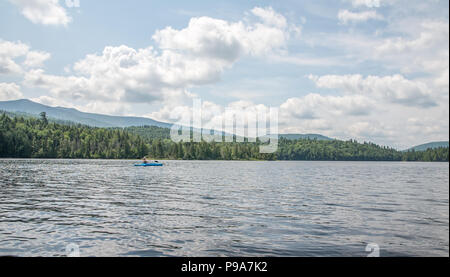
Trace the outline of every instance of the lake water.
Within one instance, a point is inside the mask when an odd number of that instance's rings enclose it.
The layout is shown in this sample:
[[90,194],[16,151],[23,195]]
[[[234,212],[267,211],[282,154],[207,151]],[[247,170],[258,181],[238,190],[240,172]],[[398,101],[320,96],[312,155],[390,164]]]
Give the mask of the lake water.
[[0,160],[0,255],[35,256],[66,256],[66,245],[77,244],[80,256],[367,256],[366,248],[367,244],[378,244],[380,256],[449,256],[449,163],[343,162],[246,162],[224,161],[165,161],[165,167],[133,167],[134,161],[82,160]]

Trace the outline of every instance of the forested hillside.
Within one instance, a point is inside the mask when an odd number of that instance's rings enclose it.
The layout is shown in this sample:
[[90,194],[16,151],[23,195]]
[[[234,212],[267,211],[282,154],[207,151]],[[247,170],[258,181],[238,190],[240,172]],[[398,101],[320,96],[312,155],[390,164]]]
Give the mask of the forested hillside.
[[359,143],[355,141],[323,140],[299,139],[295,140],[280,138],[278,151],[273,154],[259,154],[259,143],[210,143],[202,142],[198,143],[188,142],[175,143],[170,140],[168,129],[153,127],[106,128],[97,128],[80,125],[68,125],[49,122],[44,113],[39,120],[35,118],[11,117],[3,113],[0,117],[0,157],[17,158],[70,158],[135,159],[145,156],[156,159],[217,160],[286,160],[375,161],[448,161],[449,148],[440,148],[417,152],[413,151],[404,152],[370,143]]
[[148,153],[148,149],[147,145],[142,138],[119,129],[108,129],[89,127],[81,125],[66,125],[48,122],[45,117],[43,119],[25,118],[17,117],[11,118],[4,114],[0,118],[0,157],[21,157],[44,158],[101,158],[110,159],[133,158],[143,156]]
[[438,142],[432,142],[415,146],[405,151],[413,151],[411,150],[418,151],[424,151],[430,149],[443,148],[441,147],[448,148],[449,146],[449,142],[447,141],[442,141]]
[[53,107],[34,102],[27,99],[20,99],[22,100],[4,101],[0,101],[0,110],[11,112],[25,112],[32,115],[37,116],[42,112],[46,113],[48,117],[57,120],[73,122],[94,127],[101,127],[105,128],[112,127],[118,127],[141,126],[146,125],[170,128],[171,124],[156,121],[149,118],[122,116],[114,116],[82,112],[72,108],[57,107]]
[[170,130],[171,129],[154,126],[138,126],[134,127],[128,127],[124,128],[124,130],[130,133],[135,134],[140,136],[147,141],[155,139],[170,139]]

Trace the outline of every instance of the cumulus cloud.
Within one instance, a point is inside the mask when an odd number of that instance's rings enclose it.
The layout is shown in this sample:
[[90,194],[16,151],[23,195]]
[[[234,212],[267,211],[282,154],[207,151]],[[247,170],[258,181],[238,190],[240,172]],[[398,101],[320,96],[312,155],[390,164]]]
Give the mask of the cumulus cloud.
[[376,47],[376,50],[380,52],[380,54],[398,54],[407,51],[411,51],[428,49],[433,46],[439,43],[447,42],[448,45],[449,26],[448,22],[440,21],[426,21],[421,23],[421,30],[419,30],[417,37],[413,38],[398,37],[385,39],[382,44]]
[[367,76],[365,79],[362,75],[356,74],[354,75],[330,75],[318,76],[310,75],[308,78],[315,82],[316,86],[320,88],[337,89],[349,94],[358,94],[367,96],[387,102],[399,104],[407,106],[417,106],[426,108],[437,105],[432,96],[431,91],[425,83],[418,81],[409,80],[400,75],[387,76],[383,77],[375,76]]
[[[186,125],[190,125],[194,110],[192,103],[179,103],[175,104],[171,103],[167,103],[167,105],[164,105],[161,109],[148,114],[147,116],[161,121],[178,122]],[[202,110],[201,117],[204,125],[209,125],[213,122],[217,121],[217,117],[216,119],[215,116],[220,116],[224,111],[224,107],[221,106],[209,101],[201,101],[201,108]],[[222,128],[221,124],[210,129],[216,129],[218,130]],[[194,126],[199,128],[202,126]]]
[[56,99],[56,98],[45,95],[41,95],[43,96],[35,97],[30,99],[31,101],[39,103],[45,105],[53,107],[63,107],[70,108],[74,107],[73,104],[74,103],[70,103],[61,99]]
[[14,59],[23,56],[27,54],[29,50],[29,46],[20,42],[16,42],[4,41],[0,39],[0,74],[17,74],[22,72],[21,66],[16,63]]
[[256,7],[251,11],[263,21],[248,24],[241,22],[232,22],[206,17],[192,18],[186,28],[180,30],[176,30],[170,27],[157,31],[153,37],[161,49],[171,50],[198,57],[205,57],[222,60],[227,63],[231,63],[243,55],[263,55],[284,47],[289,36],[289,32],[285,17],[277,13],[271,8],[260,8]]
[[[185,93],[185,86],[210,81],[217,77],[209,75],[214,73],[204,71],[200,68],[206,65],[204,61],[186,60],[180,55],[171,56],[163,55],[159,56],[153,53],[152,48],[136,50],[125,46],[118,47],[106,47],[101,56],[90,55],[74,65],[74,71],[79,75],[63,76],[46,74],[42,69],[31,70],[25,74],[24,83],[31,87],[39,87],[47,90],[57,97],[76,100],[93,100],[107,102],[137,103],[158,101],[180,97]],[[191,70],[185,68],[193,66]],[[208,68],[212,65],[206,64]]]
[[383,139],[391,137],[395,135],[395,132],[387,125],[374,120],[370,121],[359,121],[354,123],[349,126],[348,130],[348,134],[354,138],[358,138],[363,139],[370,138],[373,140]]
[[402,71],[407,73],[416,72],[424,72],[428,74],[432,74],[431,78],[436,88],[448,94],[449,64],[449,23],[444,21],[434,20],[430,21],[428,20],[423,22],[415,28],[417,32],[410,36],[399,36],[391,38],[387,38],[378,43],[374,50],[374,58],[383,60],[398,65]]
[[30,70],[25,76],[25,84],[32,87],[40,87],[49,90],[56,97],[65,97],[78,100],[95,100],[107,102],[144,102],[165,101],[187,95],[186,89],[194,86],[217,82],[225,70],[230,67],[239,59],[245,56],[263,56],[273,52],[282,51],[285,47],[290,34],[293,29],[286,23],[286,19],[271,8],[256,8],[251,11],[256,15],[257,21],[233,22],[207,17],[192,18],[185,29],[176,29],[169,27],[156,31],[153,37],[157,47],[151,47],[136,49],[123,45],[115,47],[111,46],[106,46],[101,54],[88,55],[83,59],[74,64],[73,69],[74,74],[70,76],[59,76],[46,74],[42,69]]
[[[370,116],[371,112],[376,111],[375,101],[366,96],[356,95],[334,96],[324,96],[313,92],[302,97],[294,97],[288,99],[280,105],[271,108],[279,108],[279,123],[281,132],[317,132],[331,134],[346,125],[341,122],[346,122],[350,120],[357,121],[361,118],[366,118]],[[239,100],[228,104],[224,106],[208,101],[201,101],[201,115],[203,127],[207,129],[211,129],[222,130],[222,125],[224,118],[230,117],[232,113],[241,113],[246,114],[249,126],[256,126],[256,114],[268,113],[269,106],[261,104],[256,104],[251,101],[247,101]],[[195,112],[191,103],[187,105],[164,105],[160,110],[147,114],[146,116],[162,121],[175,122],[180,122],[187,125],[191,124],[190,120]]]
[[[0,75],[21,74],[25,72],[21,65],[25,65],[27,67],[39,67],[43,66],[44,61],[50,58],[50,54],[45,52],[39,51],[30,51],[30,47],[28,45],[21,42],[15,42],[5,41],[0,39]],[[20,65],[17,61],[18,58],[22,58],[25,57],[25,61]]]
[[13,4],[20,8],[22,14],[29,20],[35,24],[52,25],[66,25],[72,20],[68,15],[66,10],[60,5],[58,0],[8,0]]
[[256,7],[251,10],[252,14],[261,18],[266,25],[273,26],[280,28],[286,28],[287,24],[286,18],[283,16],[275,12],[271,7],[267,8]]
[[348,138],[347,130],[350,122],[355,122],[369,117],[371,113],[377,110],[374,101],[367,97],[358,95],[338,96],[324,96],[313,92],[302,97],[298,97],[290,98],[280,105],[279,115],[280,129],[281,133],[318,133],[342,139]]
[[28,67],[43,67],[44,62],[50,58],[51,56],[51,54],[46,52],[38,51],[31,51],[27,53],[26,58],[26,59],[23,64]]
[[375,20],[379,20],[383,19],[383,16],[379,15],[376,11],[353,12],[344,9],[339,11],[338,16],[339,21],[343,24],[347,24],[350,22],[363,22],[371,19]]
[[326,117],[326,115],[339,116],[357,116],[368,115],[374,106],[374,101],[368,97],[359,95],[333,96],[324,96],[315,93],[311,93],[301,98],[291,98],[286,100],[280,107],[282,111],[287,113],[291,116],[303,119],[313,119]]
[[0,83],[0,101],[4,101],[15,100],[23,98],[23,95],[18,85],[14,83]]
[[[234,133],[243,136],[255,138],[259,128],[260,136],[267,135],[267,130],[260,126],[257,126],[257,119],[267,120],[265,116],[270,116],[270,108],[262,104],[255,104],[250,101],[240,101],[231,102],[225,107],[209,101],[201,101],[194,105],[179,105],[172,107],[165,106],[159,111],[155,111],[146,116],[163,121],[177,122],[175,123],[188,126],[192,125],[196,128],[202,128],[208,130],[224,131],[228,133]],[[277,119],[271,119],[273,123]]]
[[5,57],[9,57],[13,58],[17,57],[22,56],[28,53],[30,47],[27,45],[23,43],[19,42],[15,42],[5,41],[0,39],[0,56]]

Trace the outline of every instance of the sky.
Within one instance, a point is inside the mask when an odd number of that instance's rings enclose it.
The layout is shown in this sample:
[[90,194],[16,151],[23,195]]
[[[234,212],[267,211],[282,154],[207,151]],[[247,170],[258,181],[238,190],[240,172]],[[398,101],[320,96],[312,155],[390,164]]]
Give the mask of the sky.
[[449,140],[449,2],[445,0],[401,0],[221,1],[59,0],[0,0],[0,101],[26,98],[46,105],[70,107],[83,111],[115,115],[143,116],[166,122],[175,122],[192,114],[192,99],[202,99],[203,121],[215,121],[216,111],[228,108],[279,108],[279,133],[316,133],[339,139],[355,139],[403,149],[422,143]]

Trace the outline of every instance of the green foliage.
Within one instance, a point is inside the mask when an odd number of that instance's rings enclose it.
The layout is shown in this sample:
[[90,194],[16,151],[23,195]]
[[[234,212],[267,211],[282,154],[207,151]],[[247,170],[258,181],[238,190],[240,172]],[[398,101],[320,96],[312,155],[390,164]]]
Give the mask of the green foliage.
[[128,127],[124,128],[124,130],[130,133],[135,134],[140,136],[144,139],[148,141],[154,139],[169,139],[170,137],[170,130],[171,129],[154,126],[141,126],[137,127]]
[[449,147],[449,142],[447,141],[441,141],[437,142],[432,142],[416,146],[413,147],[405,151],[413,151],[411,150],[418,151],[424,151],[430,149],[430,148],[433,149],[444,147],[445,148]]
[[438,148],[430,148],[425,151],[417,151],[413,150],[406,152],[403,153],[402,161],[423,161],[427,162],[442,161],[449,161],[449,147],[440,147]]
[[279,148],[278,159],[283,160],[303,160],[350,161],[398,161],[402,160],[402,153],[394,149],[386,147],[379,146],[375,144],[365,142],[361,144],[353,140],[348,141],[330,140],[289,140],[281,138],[279,142]]
[[148,153],[148,146],[141,137],[134,135],[122,130],[105,129],[89,127],[81,125],[65,125],[47,122],[42,119],[15,117],[12,118],[4,114],[0,116],[0,157],[25,158],[94,158],[115,159],[136,158],[144,156]]
[[40,119],[41,117],[42,124],[47,125],[48,123],[48,121],[47,116],[45,112],[41,112],[40,115]]
[[17,111],[25,112],[34,116],[38,117],[41,112],[46,112],[47,118],[55,120],[68,121],[75,122],[73,123],[86,125],[94,127],[109,128],[117,127],[140,126],[149,125],[170,128],[170,124],[153,120],[148,118],[115,116],[81,112],[75,109],[58,107],[52,107],[33,102],[27,99],[20,99],[22,100],[4,101],[0,101],[0,110],[13,111],[17,114]]
[[0,115],[0,157],[17,158],[65,158],[118,159],[133,159],[145,156],[155,159],[215,160],[316,160],[339,161],[448,161],[449,155],[449,148],[445,147],[418,152],[414,151],[404,152],[370,143],[359,143],[353,140],[347,141],[332,140],[300,139],[295,140],[283,138],[279,140],[278,152],[271,154],[263,154],[259,153],[260,142],[226,143],[186,142],[174,143],[169,139],[170,133],[169,129],[147,126],[142,127],[116,128],[97,128],[80,125],[67,125],[50,122],[43,123],[45,119],[14,117],[4,114]]
[[279,142],[279,149],[277,155],[278,160],[312,160],[341,161],[448,161],[449,148],[432,149],[422,152],[401,152],[388,147],[379,146],[375,144],[366,142],[360,143],[354,140],[346,141],[332,140],[328,141],[324,140],[289,140],[281,138]]

